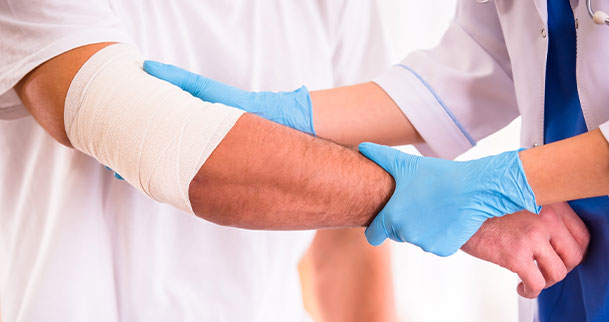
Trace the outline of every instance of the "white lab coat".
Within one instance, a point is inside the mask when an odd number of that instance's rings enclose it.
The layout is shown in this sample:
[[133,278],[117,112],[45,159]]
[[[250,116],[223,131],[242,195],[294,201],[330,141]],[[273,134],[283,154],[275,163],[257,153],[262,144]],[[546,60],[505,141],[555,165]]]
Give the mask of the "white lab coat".
[[[417,146],[422,154],[452,159],[473,146],[479,140],[498,130],[521,114],[522,118],[521,146],[527,148],[543,144],[545,78],[548,43],[547,24],[547,0],[492,0],[485,4],[472,0],[461,0],[458,4],[456,15],[440,44],[432,50],[415,52],[375,80],[397,103],[425,140],[425,144]],[[609,109],[606,105],[609,100],[609,69],[606,64],[609,60],[609,27],[594,24],[588,15],[585,0],[571,0],[577,27],[577,82],[584,116],[589,130],[600,128],[607,139],[609,132]],[[595,1],[595,9],[609,11],[609,1]]]
[[[522,116],[521,147],[528,148],[543,144],[546,61],[548,46],[547,19],[547,0],[491,0],[484,5],[473,0],[460,0],[454,20],[438,46],[432,50],[415,52],[375,80],[396,102],[424,139],[426,143],[416,146],[425,155],[452,159],[469,149],[479,140],[500,129],[518,116]],[[609,27],[594,24],[588,15],[585,0],[571,0],[576,22],[577,46],[577,83],[584,116],[589,131],[600,127],[605,137],[609,137],[609,70]],[[520,298],[519,321],[536,321],[536,302]],[[609,1],[594,1],[595,10],[609,11]]]

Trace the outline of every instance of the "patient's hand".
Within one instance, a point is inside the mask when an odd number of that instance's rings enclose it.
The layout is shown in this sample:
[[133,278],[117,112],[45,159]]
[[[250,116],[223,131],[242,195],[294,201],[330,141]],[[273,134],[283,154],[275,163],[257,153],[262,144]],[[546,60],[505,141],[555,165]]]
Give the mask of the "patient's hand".
[[540,216],[525,211],[487,220],[474,236],[461,249],[471,255],[504,267],[518,274],[522,281],[517,288],[518,293],[523,297],[532,298],[537,297],[542,290],[560,281],[576,266],[582,261],[589,242],[590,236],[585,224],[565,202],[543,207]]

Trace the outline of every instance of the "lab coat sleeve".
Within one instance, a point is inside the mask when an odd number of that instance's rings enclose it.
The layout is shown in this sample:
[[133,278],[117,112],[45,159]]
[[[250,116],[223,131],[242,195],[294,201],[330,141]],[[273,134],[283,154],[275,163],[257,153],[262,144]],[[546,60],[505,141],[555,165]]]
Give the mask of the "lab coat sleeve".
[[607,121],[599,126],[599,128],[607,141],[609,142],[609,121]]
[[473,1],[459,1],[455,18],[438,46],[431,50],[413,52],[402,61],[374,80],[380,86],[389,94],[423,138],[426,143],[415,146],[423,155],[452,159],[474,146],[476,141],[489,135],[505,126],[519,115],[516,99],[509,58],[496,8],[492,1],[484,5]]

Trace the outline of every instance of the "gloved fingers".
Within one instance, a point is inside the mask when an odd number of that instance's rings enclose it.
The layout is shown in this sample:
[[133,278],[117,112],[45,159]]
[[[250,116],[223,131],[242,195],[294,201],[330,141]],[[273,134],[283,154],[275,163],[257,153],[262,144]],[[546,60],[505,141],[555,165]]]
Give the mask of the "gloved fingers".
[[374,219],[370,225],[366,228],[365,233],[366,238],[369,243],[374,246],[378,246],[382,244],[384,240],[388,238],[386,230],[384,226],[384,217],[381,211]]
[[144,70],[153,76],[169,82],[188,92],[192,95],[207,102],[218,103],[242,109],[248,112],[253,112],[250,106],[253,103],[250,95],[248,97],[248,92],[240,89],[188,71],[176,66],[161,63],[153,61],[144,61]]
[[536,263],[534,262],[532,257],[524,263],[522,263],[518,270],[515,271],[518,275],[522,281],[517,287],[517,293],[521,296],[527,298],[533,298],[537,297],[544,288],[546,284],[545,280],[543,276]]
[[568,271],[565,265],[562,260],[551,245],[548,243],[543,247],[539,248],[536,254],[534,254],[538,267],[545,279],[545,289],[564,279]]
[[373,143],[367,142],[359,144],[359,152],[365,156],[372,161],[376,163],[389,173],[393,175],[393,170],[395,169],[395,165],[401,152],[397,150],[390,147]]
[[160,63],[160,62],[146,60],[144,63],[144,70],[148,73],[158,78],[169,82],[192,94],[193,96],[198,97],[202,87],[205,86],[205,78],[173,65]]

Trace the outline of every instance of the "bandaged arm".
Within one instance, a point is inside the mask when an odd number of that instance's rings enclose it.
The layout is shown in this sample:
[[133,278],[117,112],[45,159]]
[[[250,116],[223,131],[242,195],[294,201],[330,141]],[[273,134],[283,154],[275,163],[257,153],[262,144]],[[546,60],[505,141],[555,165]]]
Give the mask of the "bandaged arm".
[[329,227],[364,226],[383,207],[393,190],[393,181],[387,173],[357,153],[334,144],[308,136],[249,114],[243,114],[228,107],[209,104],[188,96],[180,90],[145,74],[140,68],[131,69],[124,59],[131,60],[136,67],[139,58],[116,58],[113,54],[100,61],[95,59],[117,48],[106,44],[94,44],[69,51],[48,61],[26,76],[16,88],[24,104],[41,125],[60,142],[84,152],[113,168],[126,177],[128,182],[151,197],[219,224],[256,229],[303,229]]

